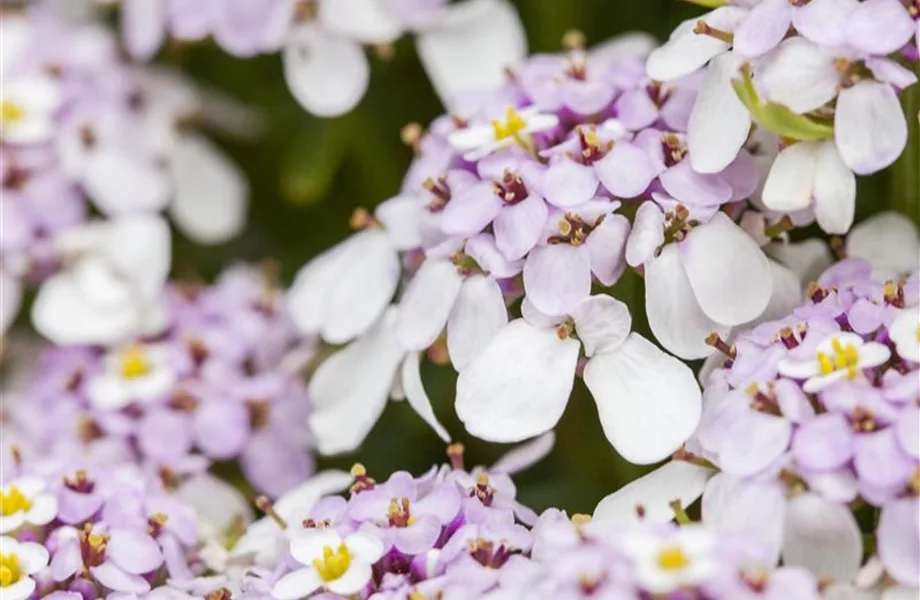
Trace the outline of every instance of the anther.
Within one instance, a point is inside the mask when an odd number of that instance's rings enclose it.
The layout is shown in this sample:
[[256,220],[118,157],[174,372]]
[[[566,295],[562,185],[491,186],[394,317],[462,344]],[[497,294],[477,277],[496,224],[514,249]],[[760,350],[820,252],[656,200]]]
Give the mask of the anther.
[[713,332],[706,338],[705,343],[710,346],[713,347],[730,359],[734,360],[736,357],[736,349],[723,340],[717,332]]
[[462,443],[451,443],[447,448],[447,454],[452,468],[456,470],[464,470],[464,458],[465,448]]
[[257,508],[275,521],[281,529],[287,529],[288,525],[287,521],[277,512],[269,499],[265,496],[260,496],[255,499],[255,504]]

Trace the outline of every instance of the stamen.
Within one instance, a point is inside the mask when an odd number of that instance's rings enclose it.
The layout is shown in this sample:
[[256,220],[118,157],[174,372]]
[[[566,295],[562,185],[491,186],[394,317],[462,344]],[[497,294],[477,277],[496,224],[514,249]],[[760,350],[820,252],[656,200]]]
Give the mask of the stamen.
[[374,488],[377,482],[373,479],[368,477],[364,465],[360,463],[356,463],[351,470],[351,474],[355,481],[355,482],[350,489],[351,494],[356,494]]
[[379,224],[369,211],[362,207],[359,207],[354,210],[349,220],[349,226],[355,230],[362,230],[379,226]]
[[733,44],[733,34],[711,27],[704,20],[699,20],[696,25],[693,31],[699,35],[707,35],[714,38],[729,44]]
[[463,444],[458,442],[451,444],[447,447],[447,453],[451,466],[455,470],[464,470],[464,456],[465,448]]
[[424,128],[419,124],[414,122],[406,125],[401,129],[400,134],[401,141],[405,144],[410,146],[416,156],[421,156],[422,154],[421,142],[424,135]]
[[736,348],[724,341],[717,332],[712,332],[705,340],[706,344],[713,347],[730,359],[734,360],[736,357]]
[[276,511],[272,503],[266,496],[260,496],[255,499],[255,504],[257,508],[275,521],[282,530],[287,529],[288,525],[287,521]]

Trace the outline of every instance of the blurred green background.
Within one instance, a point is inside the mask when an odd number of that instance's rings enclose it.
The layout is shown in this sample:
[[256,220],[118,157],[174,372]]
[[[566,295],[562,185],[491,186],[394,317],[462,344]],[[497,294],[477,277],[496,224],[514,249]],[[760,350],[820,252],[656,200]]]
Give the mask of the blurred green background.
[[[429,123],[442,109],[416,58],[411,38],[399,40],[392,59],[382,60],[370,52],[373,67],[369,92],[357,109],[344,117],[325,120],[309,116],[291,98],[281,77],[280,59],[277,55],[237,61],[210,44],[168,49],[160,59],[191,74],[197,79],[260,110],[267,119],[267,131],[256,140],[237,140],[218,136],[219,141],[246,171],[252,188],[252,207],[248,226],[243,236],[224,246],[203,249],[179,238],[177,242],[174,274],[214,276],[222,266],[241,260],[277,259],[286,282],[306,260],[349,235],[348,220],[355,207],[372,207],[397,193],[412,151],[400,141],[400,129],[409,122]],[[554,505],[576,512],[591,512],[599,499],[647,470],[627,464],[617,456],[603,436],[592,400],[580,380],[557,431],[557,442],[552,454],[538,466],[517,477],[521,501],[538,510]],[[570,29],[582,30],[590,46],[623,32],[645,30],[663,40],[679,21],[702,12],[700,8],[674,0],[516,0],[533,52],[558,52],[563,34]],[[320,460],[320,466],[350,467],[356,460],[365,464],[372,476],[382,479],[394,470],[405,469],[417,474],[446,459],[443,444],[405,403],[391,403],[358,454]],[[436,411],[451,433],[467,447],[467,465],[489,464],[507,449],[467,437],[453,410],[454,373],[450,367],[423,366],[423,377]],[[860,217],[889,205],[894,177],[886,173],[861,183]],[[634,328],[649,334],[643,320],[641,279],[628,272],[613,292],[634,307]],[[916,211],[918,159],[915,131],[912,155],[907,156],[902,176],[914,178],[898,185],[913,185],[912,198],[902,196],[901,203]]]

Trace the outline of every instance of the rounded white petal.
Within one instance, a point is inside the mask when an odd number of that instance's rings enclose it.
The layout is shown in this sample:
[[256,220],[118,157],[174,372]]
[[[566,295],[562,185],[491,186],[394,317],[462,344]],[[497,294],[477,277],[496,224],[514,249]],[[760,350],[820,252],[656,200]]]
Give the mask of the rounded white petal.
[[822,144],[810,142],[800,142],[787,147],[781,151],[774,161],[764,185],[762,200],[767,207],[775,211],[790,212],[805,209],[810,205],[815,183],[818,155]]
[[916,308],[903,311],[891,324],[889,328],[890,338],[895,344],[899,356],[913,362],[920,362],[920,339],[918,339],[920,328],[920,323],[918,323],[918,316]]
[[709,223],[693,229],[679,246],[680,256],[691,286],[703,312],[712,319],[725,325],[737,325],[758,317],[765,309],[771,296],[772,282],[768,260],[756,243],[721,211],[715,215]]
[[907,142],[907,122],[896,93],[889,84],[871,81],[863,81],[840,91],[837,100],[835,118],[835,141],[844,163],[857,174],[864,175],[873,173],[892,164],[901,154]]
[[519,319],[511,322],[500,331],[458,378],[456,408],[458,416],[472,435],[488,441],[507,442],[520,441],[548,431],[557,423],[563,412],[573,385],[580,343],[570,338],[560,340],[554,329],[538,329]]
[[703,522],[710,527],[744,537],[758,544],[760,550],[766,553],[764,566],[772,566],[778,559],[783,539],[783,527],[787,502],[783,488],[779,484],[757,482],[720,473],[710,480],[703,495],[701,511]]
[[767,254],[792,270],[802,283],[814,281],[834,262],[827,243],[822,240],[811,239],[798,243],[772,243],[763,248]]
[[4,600],[25,600],[31,596],[36,587],[36,581],[29,577],[23,577],[14,584],[3,588],[3,596]]
[[626,247],[625,257],[628,264],[635,267],[644,264],[653,259],[655,252],[665,243],[664,228],[664,214],[655,202],[644,202],[638,208]]
[[162,44],[166,31],[166,4],[159,0],[125,0],[122,7],[121,18],[122,33],[126,49],[135,58],[145,60],[151,58]]
[[785,564],[808,568],[818,577],[843,582],[850,581],[858,572],[861,564],[863,551],[862,534],[851,511],[847,506],[830,501],[816,494],[805,493],[789,501],[786,514],[782,555]]
[[399,22],[390,15],[382,4],[380,0],[321,0],[318,4],[318,20],[328,30],[339,34],[364,44],[385,44],[395,41],[403,31]]
[[489,468],[489,472],[513,474],[523,471],[537,463],[550,453],[555,443],[555,434],[552,430],[539,437],[511,449],[500,458]]
[[155,212],[165,207],[170,197],[170,184],[168,172],[155,163],[152,157],[131,155],[118,148],[109,150],[103,149],[93,153],[89,157],[84,178],[84,183],[87,193],[99,210],[108,216],[136,212]]
[[890,272],[900,275],[912,272],[920,266],[920,241],[916,225],[908,218],[898,213],[889,211],[873,216],[861,222],[852,229],[846,240],[846,252],[849,257],[863,258],[871,263],[875,271]]
[[593,516],[595,520],[611,523],[620,526],[637,525],[641,523],[663,524],[672,520],[675,516],[670,504],[674,500],[680,501],[682,507],[686,507],[694,502],[702,495],[707,481],[715,474],[712,470],[682,461],[670,461],[651,472],[633,481],[603,499],[595,508]]
[[372,578],[372,569],[370,563],[360,561],[352,561],[346,572],[340,577],[332,581],[325,583],[330,592],[344,596],[350,596],[356,594],[365,588]]
[[405,349],[410,351],[423,350],[433,343],[443,330],[463,284],[463,279],[457,271],[457,267],[449,260],[435,259],[428,258],[422,265],[405,290],[398,309],[398,337]]
[[689,118],[687,133],[690,162],[694,170],[701,173],[718,173],[734,161],[748,136],[751,125],[750,113],[740,100],[730,82],[737,77],[742,60],[734,54],[726,53],[714,59],[711,63]]
[[223,242],[237,235],[245,227],[249,192],[248,184],[240,168],[221,152],[217,147],[202,136],[190,135],[181,137],[175,148],[170,162],[174,178],[175,196],[170,207],[170,216],[182,232],[195,242],[203,244],[214,244]]
[[709,13],[699,18],[695,18],[684,22],[676,29],[669,40],[664,44],[651,52],[646,65],[648,76],[654,80],[661,81],[671,81],[693,73],[702,67],[714,57],[728,50],[730,45],[711,36],[695,34],[693,30],[699,20],[706,20],[714,14]]
[[623,343],[631,331],[631,315],[626,304],[608,295],[595,295],[580,303],[571,313],[575,325],[577,336],[584,346],[586,356],[591,357],[597,354],[616,351]]
[[22,572],[26,575],[31,575],[36,573],[48,565],[49,561],[49,552],[43,545],[36,543],[27,542],[23,543],[19,543],[15,549],[15,553],[19,560]]
[[285,81],[297,102],[307,111],[318,116],[329,117],[346,113],[356,106],[364,95],[369,82],[369,65],[361,47],[356,43],[306,23],[293,30],[282,54]]
[[322,586],[323,581],[319,574],[311,564],[310,566],[286,574],[277,581],[272,588],[272,597],[278,600],[295,600],[306,597]]
[[326,322],[326,312],[329,305],[328,299],[332,289],[339,280],[339,257],[343,248],[350,240],[329,249],[312,259],[299,270],[285,298],[286,310],[296,328],[304,335],[317,334]]
[[692,371],[688,367],[641,336],[634,333],[614,352],[597,355],[589,360],[584,370],[584,380],[597,403],[599,415],[605,434],[616,450],[626,459],[636,464],[648,464],[662,460],[679,448],[690,436],[696,428],[701,414],[701,392]]
[[758,79],[762,84],[770,101],[785,105],[793,111],[800,114],[817,109],[836,97],[840,83],[840,74],[834,64],[834,55],[826,51],[820,46],[800,37],[792,37],[781,43],[775,52],[771,54],[758,74]]
[[438,420],[434,412],[429,398],[424,388],[420,373],[420,355],[416,351],[408,355],[402,363],[401,374],[401,384],[407,401],[413,409],[435,432],[444,442],[450,443],[451,439],[450,435],[444,427]]
[[400,250],[407,250],[419,248],[423,244],[421,219],[424,203],[420,198],[413,196],[397,196],[386,201],[377,206],[374,212],[374,216],[383,226],[389,235],[394,247]]
[[855,212],[856,192],[856,177],[843,162],[834,143],[826,142],[821,145],[817,158],[814,183],[815,214],[818,224],[828,234],[846,234],[853,222]]
[[292,535],[290,543],[290,551],[293,558],[304,565],[312,565],[312,561],[317,558],[322,558],[326,546],[330,547],[335,551],[342,542],[342,539],[338,532],[331,528],[317,528],[298,531]]
[[447,322],[447,347],[452,364],[458,372],[463,370],[482,350],[500,329],[508,323],[507,308],[500,288],[493,278],[483,275],[474,275],[467,278],[462,285]]
[[289,521],[298,522],[307,517],[315,504],[323,497],[332,494],[337,494],[348,488],[353,483],[353,479],[349,472],[334,470],[326,470],[315,474],[306,481],[293,489],[286,492],[274,503],[275,510],[284,518]]
[[348,535],[344,540],[352,555],[360,561],[372,564],[379,560],[384,553],[386,549],[380,540],[375,536],[369,533],[360,531]]
[[185,504],[195,509],[198,518],[206,522],[217,531],[225,531],[239,519],[245,524],[251,523],[253,516],[253,512],[249,501],[233,486],[206,472],[197,474],[184,481],[176,491],[177,498]]

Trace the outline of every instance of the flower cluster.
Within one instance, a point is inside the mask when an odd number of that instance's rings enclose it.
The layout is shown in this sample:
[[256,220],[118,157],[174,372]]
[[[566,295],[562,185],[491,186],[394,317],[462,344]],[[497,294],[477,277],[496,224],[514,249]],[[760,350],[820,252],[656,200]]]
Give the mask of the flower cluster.
[[719,8],[680,25],[665,44],[650,55],[648,76],[660,81],[675,81],[705,69],[705,84],[688,120],[688,143],[694,168],[702,172],[718,172],[733,161],[744,144],[753,123],[782,137],[782,149],[773,160],[761,199],[767,208],[799,218],[812,212],[819,225],[828,233],[846,233],[853,221],[856,196],[856,176],[874,173],[892,164],[905,149],[908,135],[907,121],[897,98],[900,92],[916,83],[918,17],[920,8],[915,0],[819,0],[797,1],[773,0],[699,2]]
[[319,116],[334,116],[351,111],[360,101],[368,88],[370,67],[362,46],[373,46],[384,59],[393,54],[393,44],[405,33],[416,34],[418,54],[437,91],[445,102],[460,101],[464,95],[491,88],[502,82],[503,68],[519,61],[526,54],[526,38],[515,8],[505,0],[472,0],[461,6],[450,6],[447,0],[423,0],[419,3],[396,0],[268,0],[260,3],[249,0],[228,0],[204,6],[167,0],[114,0],[121,3],[121,27],[126,48],[135,58],[146,60],[155,54],[167,36],[181,43],[195,42],[211,37],[222,49],[239,58],[281,51],[285,79],[293,96],[304,109]]
[[[137,68],[120,57],[116,37],[98,23],[69,21],[38,3],[26,9],[5,9],[0,17],[3,31],[2,62],[3,90],[0,94],[0,180],[3,184],[0,211],[4,225],[0,277],[3,283],[3,308],[0,332],[4,332],[18,311],[22,282],[41,282],[61,267],[70,267],[85,250],[87,231],[102,223],[87,225],[92,210],[111,222],[152,217],[166,208],[179,228],[190,237],[202,243],[220,242],[234,235],[243,225],[248,189],[237,167],[190,126],[203,107],[196,89],[173,72]],[[105,271],[110,278],[135,279],[136,273],[124,274],[120,260],[106,260]],[[82,295],[93,296],[94,303],[113,305],[117,300],[85,288]]]
[[169,288],[162,309],[167,315],[165,332],[153,337],[130,339],[108,349],[85,346],[52,347],[40,356],[29,387],[20,398],[10,399],[11,426],[4,433],[41,453],[57,457],[86,456],[101,464],[139,463],[153,472],[175,476],[203,471],[215,462],[237,461],[251,487],[275,497],[306,478],[314,468],[309,454],[308,403],[299,372],[311,355],[312,344],[296,341],[280,307],[280,292],[257,270],[242,267],[228,270],[215,285],[177,284]]

